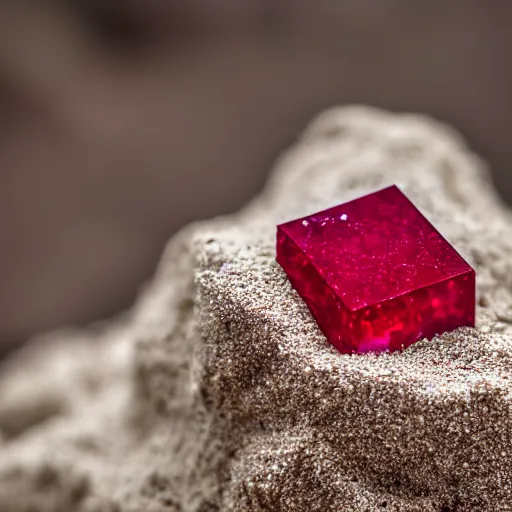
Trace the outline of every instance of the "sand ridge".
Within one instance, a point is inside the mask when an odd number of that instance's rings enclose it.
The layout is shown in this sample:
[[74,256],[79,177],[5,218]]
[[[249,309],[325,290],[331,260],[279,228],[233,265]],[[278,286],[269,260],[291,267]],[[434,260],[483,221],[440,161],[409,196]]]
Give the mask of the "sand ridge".
[[[453,130],[422,116],[396,115],[360,106],[331,109],[314,121],[293,148],[280,158],[265,191],[237,214],[189,226],[171,240],[154,279],[131,312],[118,320],[82,332],[66,331],[45,336],[9,362],[0,382],[0,510],[83,511],[341,511],[421,511],[510,510],[512,501],[511,377],[512,339],[512,231],[509,212],[500,203],[482,164]],[[476,329],[463,328],[394,354],[340,355],[327,343],[306,308],[275,261],[275,224],[337,204],[394,183],[398,185],[477,270],[478,301]]]

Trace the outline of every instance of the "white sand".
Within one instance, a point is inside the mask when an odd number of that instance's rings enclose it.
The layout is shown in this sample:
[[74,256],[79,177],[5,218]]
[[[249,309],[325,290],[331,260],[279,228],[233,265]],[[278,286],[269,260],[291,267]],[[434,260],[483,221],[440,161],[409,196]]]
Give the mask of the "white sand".
[[[265,192],[239,214],[189,226],[170,242],[156,276],[129,316],[83,332],[62,331],[38,340],[7,365],[0,382],[0,512],[121,511],[377,511],[503,511],[512,509],[512,258],[512,221],[490,186],[483,166],[452,130],[419,116],[398,116],[359,107],[330,110],[313,123],[297,145],[280,160]],[[275,260],[275,224],[348,200],[396,182],[478,271],[478,328],[462,329],[391,355],[342,356],[329,346]]]

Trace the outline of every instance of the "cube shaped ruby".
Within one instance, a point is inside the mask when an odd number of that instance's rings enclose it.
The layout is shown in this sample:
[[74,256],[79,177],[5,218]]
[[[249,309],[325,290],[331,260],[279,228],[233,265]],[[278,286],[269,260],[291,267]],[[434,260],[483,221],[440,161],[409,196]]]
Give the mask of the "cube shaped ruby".
[[421,338],[429,338],[461,326],[475,326],[475,272],[395,185],[383,190],[309,216],[279,225],[277,229],[277,260],[285,271],[294,287],[306,303],[327,339],[340,351],[346,353],[403,349]]

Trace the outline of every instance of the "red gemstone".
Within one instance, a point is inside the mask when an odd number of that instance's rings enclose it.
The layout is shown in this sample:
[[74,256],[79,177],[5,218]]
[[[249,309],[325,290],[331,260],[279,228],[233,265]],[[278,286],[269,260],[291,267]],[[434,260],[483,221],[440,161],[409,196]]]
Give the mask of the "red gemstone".
[[277,229],[277,260],[288,276],[292,285],[307,304],[323,333],[338,350],[344,353],[395,350],[406,347],[420,339],[434,336],[461,326],[475,326],[475,272],[395,185],[380,191],[312,215],[279,225]]

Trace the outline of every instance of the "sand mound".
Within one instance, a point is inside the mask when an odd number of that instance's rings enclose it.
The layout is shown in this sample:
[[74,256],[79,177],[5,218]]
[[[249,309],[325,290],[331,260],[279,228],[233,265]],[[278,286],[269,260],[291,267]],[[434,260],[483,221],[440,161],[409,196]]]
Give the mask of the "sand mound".
[[[419,116],[397,116],[361,107],[329,110],[313,123],[295,147],[281,159],[264,193],[236,215],[189,226],[170,242],[154,280],[129,316],[82,332],[64,331],[39,338],[6,364],[0,383],[0,511],[183,511],[419,511],[508,510],[512,501],[512,335],[512,232],[509,213],[500,204],[479,161],[452,130]],[[275,224],[355,197],[396,182],[478,271],[478,329],[462,329],[391,355],[341,355],[329,346],[275,260]]]

